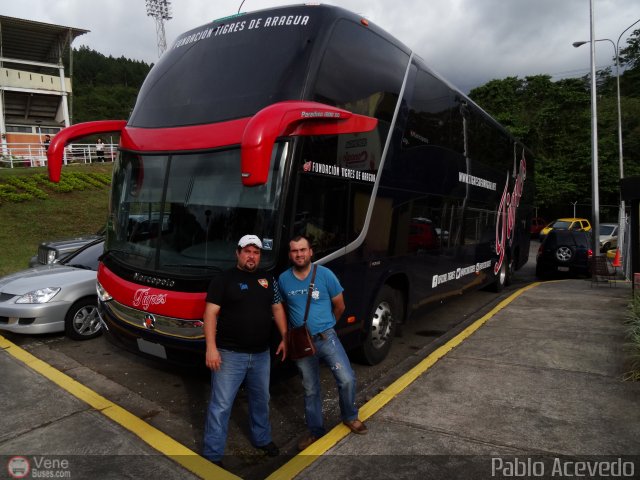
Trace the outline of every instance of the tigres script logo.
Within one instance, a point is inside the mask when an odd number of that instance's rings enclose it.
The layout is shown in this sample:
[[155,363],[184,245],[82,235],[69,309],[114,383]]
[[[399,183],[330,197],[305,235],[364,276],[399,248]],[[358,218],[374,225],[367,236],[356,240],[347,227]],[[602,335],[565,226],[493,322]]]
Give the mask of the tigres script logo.
[[511,246],[513,239],[513,232],[516,220],[516,214],[523,192],[523,188],[526,177],[526,162],[523,152],[523,157],[520,161],[519,170],[512,193],[508,193],[509,180],[507,174],[507,179],[501,200],[497,211],[496,234],[496,251],[498,258],[494,268],[495,275],[499,272],[503,262],[507,245]]
[[143,310],[148,310],[150,305],[156,305],[165,304],[166,300],[167,294],[149,294],[150,287],[145,289],[139,289],[135,292],[133,302],[133,306],[138,307],[142,307]]

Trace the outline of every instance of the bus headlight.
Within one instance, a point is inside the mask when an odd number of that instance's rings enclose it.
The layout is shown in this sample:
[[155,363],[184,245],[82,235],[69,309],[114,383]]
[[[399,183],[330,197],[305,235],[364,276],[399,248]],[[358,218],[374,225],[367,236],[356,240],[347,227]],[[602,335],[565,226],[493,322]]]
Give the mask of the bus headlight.
[[108,293],[100,283],[101,282],[96,282],[96,287],[98,299],[103,302],[111,301],[113,297]]

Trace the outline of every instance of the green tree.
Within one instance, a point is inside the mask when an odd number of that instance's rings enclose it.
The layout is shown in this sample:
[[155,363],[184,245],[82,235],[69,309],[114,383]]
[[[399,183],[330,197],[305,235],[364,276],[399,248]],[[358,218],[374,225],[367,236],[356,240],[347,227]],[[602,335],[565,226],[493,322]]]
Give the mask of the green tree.
[[152,65],[122,57],[116,59],[111,56],[107,57],[85,46],[74,51],[74,71],[73,86],[74,114],[73,123],[106,119],[128,119],[135,102],[139,90]]
[[582,81],[573,79],[553,83],[548,75],[537,75],[522,79],[511,77],[501,80],[494,80],[471,91],[470,97],[499,121],[515,136],[520,139],[534,152],[536,161],[535,178],[537,189],[537,206],[544,207],[589,198],[589,186],[584,166],[589,161],[589,94],[584,89]]

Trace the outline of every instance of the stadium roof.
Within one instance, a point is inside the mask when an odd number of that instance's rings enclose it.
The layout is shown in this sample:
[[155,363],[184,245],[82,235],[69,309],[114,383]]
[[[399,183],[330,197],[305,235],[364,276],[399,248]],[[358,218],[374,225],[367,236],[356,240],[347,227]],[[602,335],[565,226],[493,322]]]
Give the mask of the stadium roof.
[[1,56],[5,58],[57,64],[62,57],[66,54],[72,41],[77,37],[89,32],[88,30],[10,17],[0,15],[0,36]]

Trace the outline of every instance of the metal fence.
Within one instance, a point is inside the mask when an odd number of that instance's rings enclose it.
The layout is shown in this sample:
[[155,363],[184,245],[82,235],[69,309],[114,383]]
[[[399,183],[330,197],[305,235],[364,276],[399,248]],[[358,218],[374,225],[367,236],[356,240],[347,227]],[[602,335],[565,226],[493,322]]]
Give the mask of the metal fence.
[[[47,165],[46,151],[43,145],[38,143],[8,143],[2,146],[0,153],[0,168],[42,167]],[[104,144],[104,151],[101,159],[95,144],[70,144],[65,148],[64,157],[64,164],[82,163],[87,164],[103,162],[111,162],[115,159],[117,152],[117,144]]]

